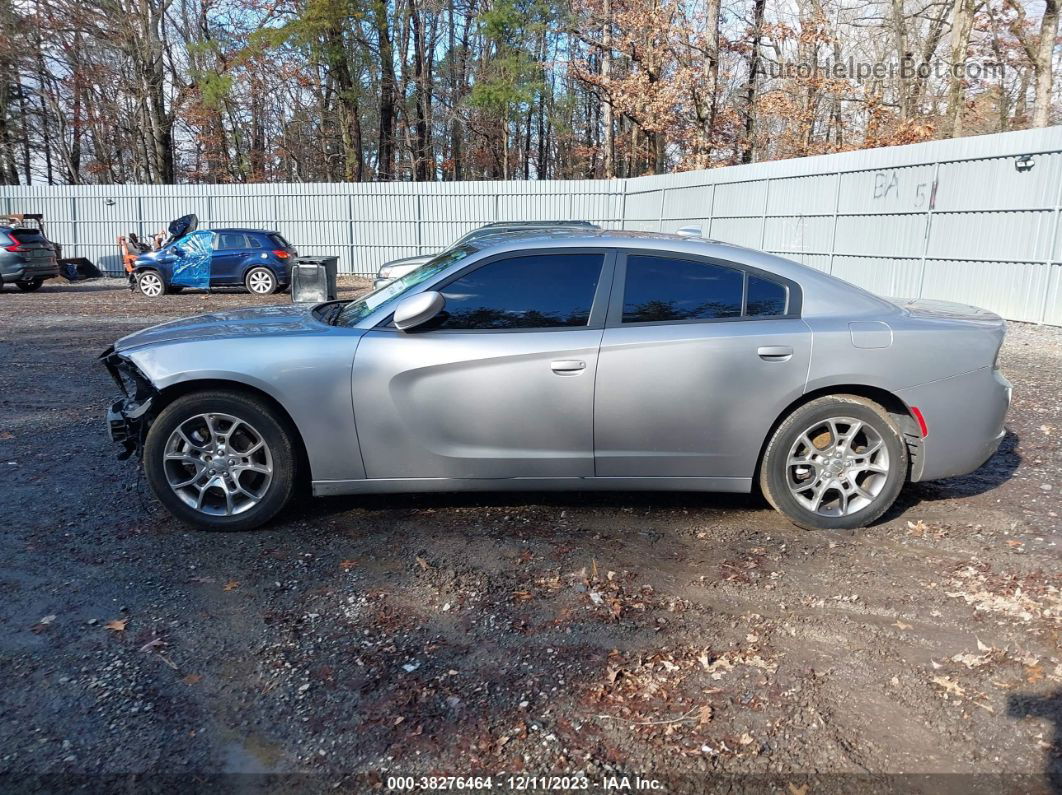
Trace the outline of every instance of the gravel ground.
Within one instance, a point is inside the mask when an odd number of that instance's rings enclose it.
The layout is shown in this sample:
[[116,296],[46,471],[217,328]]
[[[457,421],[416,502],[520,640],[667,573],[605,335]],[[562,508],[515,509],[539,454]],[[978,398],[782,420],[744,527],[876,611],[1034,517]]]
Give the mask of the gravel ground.
[[162,320],[221,308],[286,301],[236,293],[184,294],[150,302],[111,280],[0,294],[0,518],[0,772],[21,787],[97,786],[108,775],[179,788],[225,773],[299,774],[293,778],[239,777],[247,788],[389,789],[388,776],[494,776],[495,789],[529,782],[505,776],[586,775],[590,791],[650,778],[669,791],[757,787],[791,793],[873,788],[1062,791],[1062,577],[1059,559],[1062,499],[1062,329],[1011,324],[1001,363],[1015,390],[1008,435],[998,455],[972,476],[908,487],[896,508],[870,530],[839,534],[799,531],[755,497],[704,495],[475,495],[320,499],[296,505],[264,531],[219,534],[188,531],[159,509],[130,462],[118,462],[101,420],[114,386],[93,359],[118,336]]

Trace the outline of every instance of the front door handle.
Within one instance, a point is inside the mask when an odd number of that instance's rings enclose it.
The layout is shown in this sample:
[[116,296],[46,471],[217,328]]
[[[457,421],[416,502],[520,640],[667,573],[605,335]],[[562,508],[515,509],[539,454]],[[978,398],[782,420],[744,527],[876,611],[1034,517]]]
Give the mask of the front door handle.
[[580,372],[586,368],[586,362],[579,360],[556,360],[551,362],[551,368],[555,373],[562,374],[574,374]]
[[757,349],[758,356],[766,361],[787,361],[793,356],[793,348],[789,346],[762,346]]

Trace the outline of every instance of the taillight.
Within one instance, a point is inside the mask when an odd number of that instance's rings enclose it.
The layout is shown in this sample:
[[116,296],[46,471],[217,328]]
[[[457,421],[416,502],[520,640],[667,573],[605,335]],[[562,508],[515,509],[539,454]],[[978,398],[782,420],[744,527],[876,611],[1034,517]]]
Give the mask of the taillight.
[[290,257],[289,253],[285,250],[281,249],[277,249],[272,252],[278,259],[286,259]]
[[23,247],[19,243],[15,243],[4,247],[5,250],[9,252],[21,253],[30,250]]

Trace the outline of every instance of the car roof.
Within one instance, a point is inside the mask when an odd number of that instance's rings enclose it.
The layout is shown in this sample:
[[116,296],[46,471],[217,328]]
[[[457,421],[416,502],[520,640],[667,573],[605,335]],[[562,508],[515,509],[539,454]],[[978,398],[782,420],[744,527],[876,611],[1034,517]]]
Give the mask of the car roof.
[[528,227],[564,227],[597,228],[596,225],[591,222],[583,220],[536,220],[528,221],[498,221],[489,223],[479,228],[482,229],[509,227],[513,228]]
[[251,233],[268,235],[273,234],[280,234],[274,230],[269,230],[249,228],[219,228],[207,230],[216,233],[223,233],[227,232],[238,233]]
[[777,255],[716,240],[667,233],[624,230],[555,228],[512,232],[481,238],[469,244],[480,256],[532,249],[599,248],[640,249],[648,253],[685,254],[712,258],[742,266],[747,266],[794,281],[804,288],[804,315],[824,313],[833,303],[840,302],[847,304],[853,316],[858,316],[857,308],[868,311],[881,310],[892,305],[867,291],[820,270]]

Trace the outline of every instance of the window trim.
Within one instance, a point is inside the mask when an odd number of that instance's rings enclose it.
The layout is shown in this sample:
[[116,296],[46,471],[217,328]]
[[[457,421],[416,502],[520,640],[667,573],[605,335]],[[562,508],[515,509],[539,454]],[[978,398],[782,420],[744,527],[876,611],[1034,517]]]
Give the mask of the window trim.
[[[801,318],[802,292],[799,284],[780,275],[742,263],[709,256],[654,249],[626,249],[618,251],[613,277],[616,288],[612,290],[605,328],[631,328],[652,326],[708,323],[757,322],[785,319],[797,319]],[[742,274],[742,296],[741,315],[733,317],[701,318],[623,322],[626,287],[627,258],[633,256],[652,257],[663,259],[688,261],[703,265],[712,265],[737,271]],[[785,289],[787,294],[786,312],[782,314],[749,316],[745,314],[747,309],[748,279],[750,275],[777,284]]]
[[457,280],[478,269],[500,261],[535,256],[562,256],[574,254],[593,254],[602,256],[602,265],[593,297],[588,324],[579,326],[562,326],[535,328],[466,329],[429,328],[401,332],[393,326],[393,312],[390,312],[370,328],[375,331],[388,331],[397,333],[416,334],[421,333],[472,334],[549,333],[594,330],[605,328],[616,265],[617,254],[615,248],[585,247],[566,248],[533,248],[503,252],[469,263],[452,274],[424,287],[420,292],[434,291],[440,292]]

